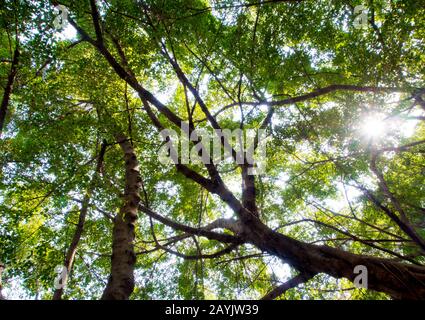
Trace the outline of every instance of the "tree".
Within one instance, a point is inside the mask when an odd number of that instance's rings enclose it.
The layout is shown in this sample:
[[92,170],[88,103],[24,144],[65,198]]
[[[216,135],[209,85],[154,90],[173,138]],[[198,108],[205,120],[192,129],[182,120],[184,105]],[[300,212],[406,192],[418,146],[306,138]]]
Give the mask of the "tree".
[[[7,282],[22,281],[25,294],[44,298],[111,299],[177,298],[317,298],[321,297],[419,299],[425,298],[424,118],[424,7],[417,1],[370,1],[367,24],[362,30],[353,27],[355,1],[249,1],[245,2],[184,0],[174,1],[89,1],[82,2],[18,3],[6,1],[6,8],[18,6],[23,14],[17,18],[25,36],[16,36],[15,44],[24,58],[17,65],[23,77],[11,96],[10,68],[3,95],[7,100],[9,118],[1,143],[1,259],[5,262]],[[68,9],[66,30],[75,30],[76,36],[59,36],[52,24],[58,3]],[[187,144],[203,161],[186,163],[182,139],[166,133],[168,129],[193,138]],[[224,129],[254,135],[241,153],[239,140],[222,134]],[[65,265],[67,287],[53,288],[55,265]],[[368,290],[353,287],[358,266],[366,267]],[[249,157],[266,145],[265,169]],[[222,162],[213,154],[206,134],[216,139],[215,150],[230,157]],[[165,144],[174,163],[165,164],[158,155]]]

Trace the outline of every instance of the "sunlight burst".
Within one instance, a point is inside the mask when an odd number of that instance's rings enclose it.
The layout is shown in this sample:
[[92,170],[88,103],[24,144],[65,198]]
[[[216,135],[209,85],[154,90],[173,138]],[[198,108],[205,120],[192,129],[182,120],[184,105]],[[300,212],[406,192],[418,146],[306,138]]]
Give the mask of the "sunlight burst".
[[361,126],[361,131],[365,136],[373,138],[373,137],[377,137],[381,136],[385,133],[387,129],[387,125],[384,121],[380,115],[371,115],[364,119],[364,120]]

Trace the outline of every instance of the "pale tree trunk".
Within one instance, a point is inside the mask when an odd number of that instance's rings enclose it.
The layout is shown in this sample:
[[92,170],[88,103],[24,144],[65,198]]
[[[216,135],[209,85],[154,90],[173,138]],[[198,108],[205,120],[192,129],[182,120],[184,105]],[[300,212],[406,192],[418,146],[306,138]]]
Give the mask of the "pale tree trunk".
[[[98,175],[100,173],[103,161],[104,155],[106,151],[106,141],[104,141],[102,145],[99,153],[97,159],[97,163],[95,171],[91,179],[90,184],[86,192],[82,201],[81,206],[78,223],[75,231],[70,245],[67,251],[65,259],[64,264],[67,270],[67,274],[70,273],[73,265],[78,245],[82,236],[85,222],[92,194],[95,187]],[[61,289],[56,289],[53,295],[53,300],[61,300],[63,294],[64,288],[59,288]],[[62,279],[63,282],[67,280]]]
[[0,300],[5,300],[7,299],[3,296],[2,291],[3,286],[2,285],[2,273],[5,267],[3,263],[0,260]]
[[101,298],[105,300],[125,300],[129,298],[134,289],[135,284],[134,275],[134,268],[136,261],[136,255],[134,251],[135,227],[135,223],[137,219],[137,214],[138,206],[140,201],[139,190],[141,183],[137,158],[133,147],[129,140],[123,135],[120,134],[115,137],[121,148],[124,154],[125,166],[125,184],[124,201],[119,213],[114,219],[112,243],[111,270],[107,285]]

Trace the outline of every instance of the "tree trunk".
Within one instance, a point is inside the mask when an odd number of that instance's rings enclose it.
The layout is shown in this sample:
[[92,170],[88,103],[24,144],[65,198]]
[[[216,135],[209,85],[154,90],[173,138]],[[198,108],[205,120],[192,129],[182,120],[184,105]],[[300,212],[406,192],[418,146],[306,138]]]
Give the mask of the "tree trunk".
[[119,213],[114,219],[114,223],[112,241],[111,272],[105,289],[101,298],[104,300],[124,300],[129,298],[134,289],[135,284],[134,277],[134,268],[136,261],[136,256],[134,250],[134,244],[135,234],[134,230],[137,217],[138,206],[140,201],[139,190],[141,183],[137,158],[135,152],[131,143],[125,136],[120,134],[115,137],[121,148],[124,154],[125,166],[125,185],[124,202]]
[[[67,251],[65,260],[64,265],[67,269],[67,274],[70,273],[74,262],[75,256],[80,239],[81,239],[87,214],[90,200],[91,196],[96,184],[97,177],[101,169],[105,152],[107,146],[105,140],[102,145],[98,156],[96,168],[94,172],[89,186],[83,199],[81,206],[78,223],[75,231],[70,245]],[[63,288],[59,288],[61,289],[56,289],[53,295],[53,300],[61,300],[63,293]],[[62,279],[63,283],[67,280],[66,279]]]
[[416,265],[396,262],[392,260],[373,257],[365,255],[353,254],[339,249],[326,246],[319,246],[301,242],[274,231],[267,227],[256,218],[250,215],[250,218],[244,219],[244,238],[257,247],[267,252],[280,258],[302,272],[311,274],[324,273],[336,278],[346,278],[352,281],[358,276],[354,272],[355,266],[362,265],[366,267],[368,272],[368,289],[386,293],[395,299],[413,299],[421,300],[425,299],[425,267]]
[[2,102],[0,106],[0,139],[2,134],[2,133],[9,104],[10,98],[12,92],[13,86],[17,72],[18,63],[20,54],[19,49],[17,44],[16,46],[12,62],[11,68],[9,73],[8,78],[4,92]]
[[2,273],[5,267],[3,263],[0,260],[0,300],[5,300],[7,299],[3,296],[2,291],[3,288],[2,283]]

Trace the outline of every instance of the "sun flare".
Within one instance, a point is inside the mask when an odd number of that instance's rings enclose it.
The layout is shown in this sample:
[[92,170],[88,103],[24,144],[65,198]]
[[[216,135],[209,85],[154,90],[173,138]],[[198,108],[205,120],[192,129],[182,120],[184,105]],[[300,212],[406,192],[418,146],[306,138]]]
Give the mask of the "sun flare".
[[364,119],[361,126],[361,130],[362,134],[368,137],[374,138],[382,136],[386,131],[388,126],[387,125],[380,115],[370,115]]

